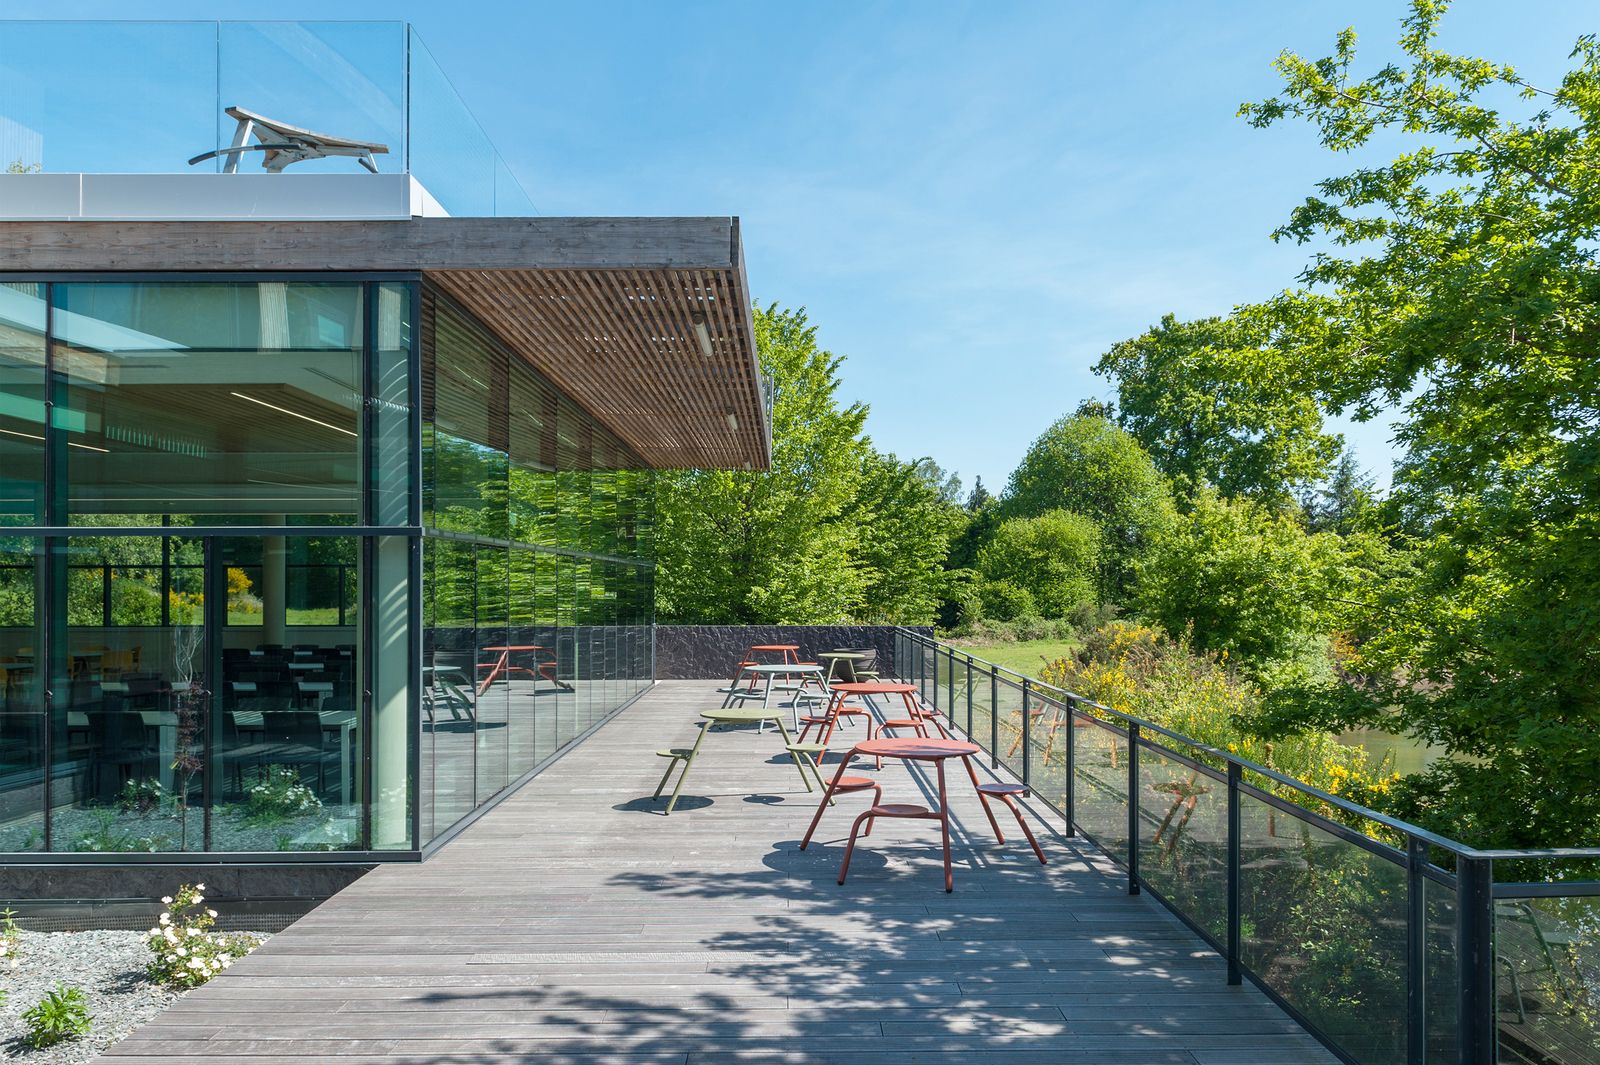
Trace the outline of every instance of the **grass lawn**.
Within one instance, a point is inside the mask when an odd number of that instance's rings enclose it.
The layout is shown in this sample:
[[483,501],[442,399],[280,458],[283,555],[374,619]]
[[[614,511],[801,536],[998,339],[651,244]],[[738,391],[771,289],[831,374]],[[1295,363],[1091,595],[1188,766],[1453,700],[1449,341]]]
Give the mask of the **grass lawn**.
[[952,645],[977,657],[997,664],[1029,677],[1036,677],[1046,661],[1052,661],[1076,650],[1080,645],[1079,641],[1071,639],[1044,639],[1038,640],[990,643],[961,640],[950,640]]

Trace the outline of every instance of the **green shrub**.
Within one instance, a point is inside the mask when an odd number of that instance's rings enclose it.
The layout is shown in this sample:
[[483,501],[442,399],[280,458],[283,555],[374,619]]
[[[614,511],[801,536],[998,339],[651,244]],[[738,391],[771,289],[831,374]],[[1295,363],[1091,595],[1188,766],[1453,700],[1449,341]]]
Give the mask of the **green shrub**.
[[43,999],[23,1013],[22,1017],[28,1027],[26,1041],[33,1049],[43,1049],[64,1041],[80,1037],[90,1031],[91,1019],[82,990],[58,983]]
[[204,884],[181,886],[174,896],[163,898],[162,902],[168,907],[158,918],[158,925],[147,932],[147,944],[155,957],[145,971],[152,981],[177,990],[199,986],[228,968],[259,945],[259,940],[252,935],[219,933],[212,930],[218,912],[204,907]]
[[[1076,607],[1097,601],[1096,577],[1101,537],[1100,529],[1089,518],[1057,508],[1036,516],[1013,518],[1001,523],[988,543],[978,551],[978,569],[989,584],[1009,584],[1030,593],[1036,605],[1036,613],[1052,618],[1064,616]],[[991,613],[1005,620],[1023,615],[1016,613],[1007,616]],[[985,593],[985,606],[989,607],[989,595]]]
[[981,587],[981,600],[985,617],[1004,622],[1037,615],[1037,607],[1034,597],[1027,589],[1005,580],[986,581]]
[[311,813],[321,809],[322,803],[313,790],[302,783],[298,771],[290,766],[270,765],[265,768],[261,779],[247,790],[245,822],[255,825],[272,825],[301,814]]

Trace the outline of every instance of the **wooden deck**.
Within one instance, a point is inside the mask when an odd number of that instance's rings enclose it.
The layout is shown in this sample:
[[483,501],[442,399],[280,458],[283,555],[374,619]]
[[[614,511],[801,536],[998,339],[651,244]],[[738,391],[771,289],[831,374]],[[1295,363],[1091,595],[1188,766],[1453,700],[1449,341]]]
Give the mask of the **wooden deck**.
[[[694,712],[719,701],[708,682],[664,682],[424,864],[381,867],[270,941],[267,946],[110,1050],[101,1065],[224,1062],[230,1065],[531,1062],[540,1065],[773,1063],[1085,1065],[1319,1065],[1335,1060],[1258,992],[1226,986],[1222,962],[1152,900],[1125,894],[1125,880],[1088,846],[1065,840],[1034,819],[1052,864],[1042,868],[1019,838],[997,846],[963,776],[952,775],[957,845],[954,895],[942,892],[936,825],[912,821],[883,821],[855,856],[846,886],[835,884],[843,833],[866,800],[845,795],[806,853],[796,848],[818,797],[804,792],[775,735],[745,730],[712,733],[670,819],[649,796],[664,766],[653,750],[693,739]],[[882,769],[887,801],[925,801],[926,779],[895,762]]]

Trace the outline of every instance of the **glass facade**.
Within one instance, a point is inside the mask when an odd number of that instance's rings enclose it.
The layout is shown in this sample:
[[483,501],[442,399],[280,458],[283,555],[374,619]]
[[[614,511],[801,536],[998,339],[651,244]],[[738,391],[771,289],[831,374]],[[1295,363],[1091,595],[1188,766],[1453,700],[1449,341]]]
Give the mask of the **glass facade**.
[[652,603],[649,479],[622,445],[473,321],[427,291],[417,277],[293,277],[0,281],[0,852],[23,853],[414,851],[501,793],[650,683]]
[[421,831],[429,839],[560,751],[646,687],[652,678],[653,597],[651,477],[613,436],[448,301],[427,291],[423,300],[423,455],[423,717],[421,731]]

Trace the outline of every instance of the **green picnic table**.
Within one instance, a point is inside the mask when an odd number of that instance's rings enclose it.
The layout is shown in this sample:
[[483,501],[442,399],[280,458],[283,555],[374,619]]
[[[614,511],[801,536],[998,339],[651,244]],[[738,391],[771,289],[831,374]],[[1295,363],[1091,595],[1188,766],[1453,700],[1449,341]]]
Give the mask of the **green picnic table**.
[[683,783],[707,733],[717,724],[763,724],[772,721],[776,726],[784,747],[794,763],[808,792],[812,789],[799,753],[792,749],[793,742],[783,722],[783,713],[775,708],[726,707],[701,712],[699,716],[704,720],[694,745],[689,748],[670,748],[657,751],[658,756],[670,758],[670,762],[655,792],[655,798],[659,797],[675,766],[682,765],[682,769],[666,808],[665,814],[670,815],[678,799]]

